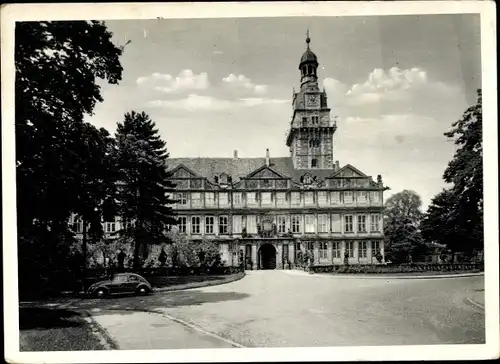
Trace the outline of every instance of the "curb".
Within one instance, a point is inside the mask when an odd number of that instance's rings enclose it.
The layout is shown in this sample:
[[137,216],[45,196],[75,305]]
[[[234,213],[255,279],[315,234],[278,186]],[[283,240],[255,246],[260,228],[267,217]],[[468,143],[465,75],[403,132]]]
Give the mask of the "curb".
[[485,306],[480,303],[476,301],[471,298],[468,297],[464,299],[464,302],[469,305],[483,312],[485,311]]
[[[158,315],[182,325],[190,329],[225,342],[237,348],[247,348],[245,346],[222,336],[213,332],[208,331],[204,329],[200,326],[183,320],[170,315],[164,312],[156,310],[140,309],[108,309],[105,311],[115,311],[119,312],[122,311],[141,312],[145,313]],[[106,333],[106,337],[112,342],[115,343],[107,334],[106,330],[96,323]],[[118,347],[115,342],[116,349]],[[89,313],[86,314],[90,315]]]
[[354,279],[382,279],[386,280],[395,279],[439,279],[458,278],[479,276],[483,276],[485,272],[473,273],[452,274],[430,275],[414,276],[410,275],[406,276],[400,275],[374,275],[372,276],[352,274],[339,274],[317,273],[312,274],[307,272],[290,272],[287,274],[318,277],[327,278]]
[[90,326],[93,333],[99,338],[100,342],[106,350],[118,350],[119,348],[118,344],[111,337],[108,333],[105,328],[104,328],[94,319],[90,313],[86,311],[81,311],[85,315],[84,319]]

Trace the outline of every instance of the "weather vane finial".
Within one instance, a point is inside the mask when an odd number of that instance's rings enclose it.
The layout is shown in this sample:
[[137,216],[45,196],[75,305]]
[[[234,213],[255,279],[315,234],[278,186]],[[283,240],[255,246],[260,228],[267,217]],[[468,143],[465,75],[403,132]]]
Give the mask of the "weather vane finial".
[[309,28],[307,28],[306,37],[307,48],[309,49],[309,44],[311,40],[310,41],[309,32]]

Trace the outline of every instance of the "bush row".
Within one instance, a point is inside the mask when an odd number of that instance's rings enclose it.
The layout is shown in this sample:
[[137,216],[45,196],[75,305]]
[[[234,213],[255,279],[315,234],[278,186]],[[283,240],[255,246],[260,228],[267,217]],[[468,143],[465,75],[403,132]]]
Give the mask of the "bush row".
[[452,272],[461,271],[475,271],[479,272],[484,270],[484,265],[482,264],[469,263],[449,264],[420,264],[410,263],[412,264],[390,265],[377,265],[373,264],[367,265],[318,265],[310,267],[310,271],[317,273],[360,273],[375,274],[398,273],[407,273],[424,272],[441,271],[445,272],[448,271]]

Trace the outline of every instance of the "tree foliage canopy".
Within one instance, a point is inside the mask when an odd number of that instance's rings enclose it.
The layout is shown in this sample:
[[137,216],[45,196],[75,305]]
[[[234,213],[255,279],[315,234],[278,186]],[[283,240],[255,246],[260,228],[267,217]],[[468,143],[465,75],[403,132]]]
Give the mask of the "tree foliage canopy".
[[68,253],[73,234],[68,230],[68,219],[73,211],[92,222],[92,232],[99,236],[100,224],[96,224],[101,207],[99,202],[109,191],[107,180],[109,176],[106,163],[111,139],[107,132],[84,122],[84,116],[92,114],[95,104],[103,100],[97,79],[116,85],[122,78],[122,68],[119,59],[124,49],[113,45],[112,36],[103,22],[91,21],[71,21],[57,22],[43,21],[39,22],[17,22],[15,32],[15,132],[16,148],[18,247],[19,260],[38,263],[29,265],[23,264],[25,273],[30,270],[37,277],[46,276],[58,267],[62,269],[69,264]]
[[460,252],[471,253],[475,250],[482,250],[484,245],[483,224],[483,158],[482,135],[482,97],[481,90],[478,90],[476,104],[468,108],[464,113],[461,119],[453,123],[450,131],[444,134],[449,138],[453,138],[457,148],[456,152],[453,158],[448,164],[443,176],[445,182],[450,183],[451,187],[435,196],[422,223],[422,229],[424,236],[428,239],[445,244],[454,252]]
[[426,248],[421,236],[418,226],[422,216],[421,207],[422,203],[420,197],[416,192],[408,190],[404,190],[393,195],[386,201],[384,230],[386,245],[387,245],[386,252],[387,258],[392,261],[398,263],[407,262],[412,259],[421,257],[426,252]]

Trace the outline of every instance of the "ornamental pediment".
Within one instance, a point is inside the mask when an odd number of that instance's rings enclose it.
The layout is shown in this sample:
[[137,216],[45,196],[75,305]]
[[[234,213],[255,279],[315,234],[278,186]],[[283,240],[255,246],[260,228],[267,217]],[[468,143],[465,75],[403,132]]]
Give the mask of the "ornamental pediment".
[[273,178],[285,178],[287,177],[283,176],[271,168],[267,166],[264,166],[250,173],[246,178],[258,179]]

